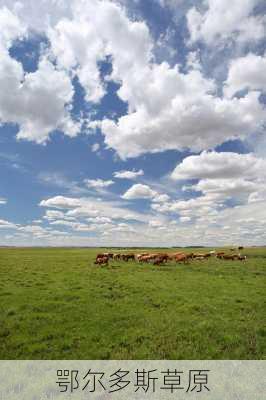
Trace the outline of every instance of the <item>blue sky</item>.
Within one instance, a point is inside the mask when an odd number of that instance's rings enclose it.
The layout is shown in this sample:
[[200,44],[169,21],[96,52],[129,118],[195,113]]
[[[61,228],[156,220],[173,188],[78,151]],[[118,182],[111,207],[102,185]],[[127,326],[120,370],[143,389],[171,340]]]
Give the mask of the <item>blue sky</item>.
[[41,1],[37,4],[28,0],[15,3],[8,0],[0,0],[0,180],[0,245],[119,245],[174,246],[196,244],[207,245],[266,244],[266,188],[265,93],[266,89],[265,8],[261,0],[247,0],[244,4],[238,1],[198,0],[100,1]]

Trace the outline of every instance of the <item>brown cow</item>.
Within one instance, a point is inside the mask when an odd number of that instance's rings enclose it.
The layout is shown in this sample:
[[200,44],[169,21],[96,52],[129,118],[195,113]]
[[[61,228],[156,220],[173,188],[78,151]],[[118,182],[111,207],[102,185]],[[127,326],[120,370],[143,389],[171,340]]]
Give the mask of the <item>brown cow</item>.
[[113,259],[116,260],[120,260],[121,256],[121,254],[114,254]]
[[165,258],[160,256],[159,256],[155,258],[153,264],[154,265],[160,265],[164,263],[165,262]]
[[107,256],[102,256],[104,257],[100,257],[96,258],[96,262],[95,260],[94,264],[103,265],[108,265],[108,260],[109,260]]
[[135,260],[135,255],[133,254],[122,254],[121,256],[122,260],[128,262],[130,260]]
[[223,252],[218,252],[216,255],[216,257],[220,259],[224,257],[223,256],[226,254]]
[[223,255],[222,259],[227,260],[236,260],[238,259],[238,255],[237,254],[227,255],[229,254],[225,255],[227,254]]
[[183,254],[176,255],[175,260],[177,262],[182,262],[186,264],[189,262],[188,259],[187,255],[183,253]]
[[140,256],[138,259],[138,260],[140,263],[144,262],[148,262],[153,261],[156,257],[156,255],[143,255],[145,256]]

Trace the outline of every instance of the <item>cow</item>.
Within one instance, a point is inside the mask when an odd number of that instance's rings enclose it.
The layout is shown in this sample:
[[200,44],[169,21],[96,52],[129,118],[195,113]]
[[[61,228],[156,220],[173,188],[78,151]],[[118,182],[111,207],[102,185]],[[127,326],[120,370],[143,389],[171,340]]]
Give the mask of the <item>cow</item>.
[[184,262],[182,263],[187,264],[189,262],[188,259],[187,255],[183,253],[183,254],[176,255],[175,257],[175,261],[178,262]]
[[139,257],[138,256],[138,261],[141,262],[150,262],[155,260],[158,256],[158,254],[149,254],[147,255],[143,255]]
[[107,256],[102,256],[104,257],[97,257],[95,262],[94,263],[94,264],[103,265],[108,265],[108,260],[109,260]]
[[117,253],[118,254],[114,254],[113,257],[114,260],[120,260],[121,256],[121,254]]
[[165,257],[161,256],[159,256],[155,258],[153,262],[153,265],[160,265],[164,263],[165,261]]
[[129,260],[133,260],[134,262],[135,258],[135,255],[133,254],[122,254],[121,256],[122,260],[128,262]]
[[224,254],[222,258],[222,259],[227,260],[236,260],[238,259],[238,255],[236,254],[228,255]]
[[175,260],[175,257],[181,255],[185,254],[182,252],[178,252],[176,253],[172,253],[168,255],[168,258],[171,260]]
[[243,246],[239,246],[238,249],[239,250],[243,250],[245,248]]
[[243,255],[238,254],[240,255],[238,255],[238,260],[242,261],[246,261],[247,260],[247,256]]
[[169,255],[166,253],[158,253],[156,258],[159,257],[165,262],[169,260]]
[[135,256],[135,260],[139,262],[139,259],[144,256],[149,256],[149,253],[139,253],[141,254],[136,254]]
[[220,259],[224,257],[223,256],[225,255],[225,252],[218,252],[216,255],[216,257]]

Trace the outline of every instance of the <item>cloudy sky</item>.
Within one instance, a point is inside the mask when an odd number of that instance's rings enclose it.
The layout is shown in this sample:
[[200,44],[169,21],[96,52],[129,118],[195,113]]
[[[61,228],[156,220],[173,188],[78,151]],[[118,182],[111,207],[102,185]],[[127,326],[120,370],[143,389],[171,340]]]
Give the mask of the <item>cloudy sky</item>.
[[0,245],[148,245],[152,246],[266,244],[266,35],[266,4],[262,0],[40,0],[0,0]]

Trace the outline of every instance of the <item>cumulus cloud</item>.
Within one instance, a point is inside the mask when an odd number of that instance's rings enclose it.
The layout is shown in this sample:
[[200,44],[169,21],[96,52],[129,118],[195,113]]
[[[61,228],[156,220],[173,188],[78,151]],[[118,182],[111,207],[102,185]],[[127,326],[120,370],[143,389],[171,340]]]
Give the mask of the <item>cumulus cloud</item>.
[[0,229],[17,229],[17,225],[6,220],[0,219]]
[[101,217],[105,217],[113,219],[117,219],[134,220],[142,222],[148,220],[150,216],[148,214],[144,214],[125,208],[121,202],[104,201],[99,199],[91,198],[76,198],[61,196],[56,196],[46,200],[42,200],[39,205],[42,207],[53,208],[61,210],[67,210],[64,219],[68,217],[82,218],[84,217],[91,218]]
[[122,196],[122,198],[127,200],[140,199],[152,199],[157,193],[153,190],[147,185],[139,184],[135,184],[129,188]]
[[81,206],[82,203],[80,199],[72,198],[61,196],[56,196],[54,197],[46,200],[42,200],[40,203],[40,206],[45,207],[52,207],[62,209],[74,208],[80,206]]
[[266,56],[260,56],[250,53],[248,55],[238,58],[234,59],[230,64],[228,75],[225,85],[224,91],[226,95],[230,97],[239,91],[248,89],[249,90],[261,90],[266,91]]
[[3,198],[0,198],[0,205],[3,205],[7,203],[7,200]]
[[137,171],[136,170],[128,171],[126,170],[114,172],[113,176],[116,178],[121,179],[126,179],[133,180],[140,176],[142,176],[144,175],[144,171],[141,169]]
[[64,19],[60,21],[54,28],[49,30],[49,37],[51,44],[51,48],[59,63],[63,68],[70,69],[76,74],[85,90],[87,100],[95,103],[99,102],[106,92],[104,83],[101,79],[98,63],[104,60],[111,54],[113,67],[112,74],[112,79],[121,81],[121,73],[129,75],[133,64],[142,67],[149,57],[152,43],[146,24],[138,21],[129,21],[123,8],[119,5],[109,1],[102,1],[96,0],[89,2],[82,0],[73,2],[73,18]]
[[108,187],[114,184],[114,181],[110,180],[94,179],[85,179],[84,182],[88,188],[101,189]]
[[74,92],[70,77],[65,72],[57,70],[45,55],[40,59],[38,68],[35,72],[29,73],[24,72],[22,64],[10,56],[9,51],[13,41],[26,35],[26,29],[24,25],[11,11],[3,7],[0,11],[0,24],[1,28],[0,39],[0,49],[1,53],[0,64],[0,84],[1,88],[0,97],[0,122],[19,124],[19,130],[17,136],[20,139],[32,140],[38,143],[44,143],[49,138],[49,134],[55,130],[61,130],[67,135],[72,137],[77,135],[80,129],[80,124],[72,120],[70,113],[71,104]]
[[72,120],[69,112],[66,107],[71,103],[73,95],[73,89],[70,78],[63,72],[56,70],[53,64],[44,57],[40,62],[37,72],[25,74],[21,64],[15,60],[11,58],[7,52],[3,51],[1,55],[0,64],[0,84],[1,88],[0,97],[0,121],[19,124],[18,138],[34,141],[38,143],[44,143],[49,137],[50,133],[57,129],[72,137],[77,135],[81,126]]
[[187,157],[179,164],[178,164],[170,176],[176,180],[201,179],[215,179],[250,178],[255,178],[260,177],[266,174],[266,160],[257,157],[253,154],[241,154],[230,152],[214,152],[216,151],[208,152],[204,151],[199,155],[194,155]]
[[199,183],[191,187],[196,191],[199,191],[205,194],[217,194],[216,198],[230,198],[235,197],[239,199],[244,195],[247,195],[252,193],[258,191],[259,188],[264,188],[266,184],[258,184],[255,180],[255,182],[239,178],[233,179],[227,178],[229,179],[204,179],[199,181]]
[[219,41],[223,41],[232,39],[240,42],[253,41],[258,40],[263,38],[265,34],[265,17],[254,15],[254,10],[255,6],[262,2],[259,0],[244,0],[240,2],[238,1],[222,0],[208,0],[205,2],[206,7],[200,7],[200,9],[193,7],[187,12],[187,22],[191,40],[193,42],[199,40],[203,40],[208,44],[215,44]]
[[38,32],[42,34],[46,32],[46,31],[49,26],[53,26],[60,20],[67,17],[72,15],[71,6],[74,2],[71,0],[37,0],[39,1],[31,0],[16,1],[12,0],[0,0],[0,7],[8,7],[8,9],[12,11],[13,14],[17,15],[19,19],[23,21],[30,29]]
[[[50,54],[56,62],[56,67],[46,59],[40,61],[39,69],[34,74],[25,74],[21,65],[7,55],[2,61],[2,81],[9,89],[9,98],[0,100],[0,119],[20,124],[18,137],[42,143],[46,141],[53,130],[59,129],[69,136],[76,136],[81,126],[72,119],[69,112],[73,99],[73,88],[69,76],[78,78],[85,91],[86,101],[98,104],[106,93],[106,81],[115,81],[120,85],[117,96],[128,105],[128,113],[117,119],[106,118],[101,121],[93,121],[104,135],[107,147],[114,149],[121,158],[135,157],[148,152],[157,152],[173,149],[181,150],[188,148],[196,151],[211,148],[229,139],[244,138],[252,132],[259,130],[266,118],[264,109],[259,100],[260,93],[255,91],[248,93],[242,98],[225,98],[217,96],[217,87],[214,81],[205,77],[195,62],[185,74],[178,65],[172,67],[166,62],[156,64],[154,54],[154,41],[145,22],[130,19],[122,6],[115,2],[95,0],[88,2],[84,0],[75,0],[71,5],[71,12],[55,23],[51,23],[47,32],[50,45]],[[249,15],[253,8],[252,0],[247,0],[243,7],[233,6],[232,13],[238,15],[237,22],[241,15]],[[102,78],[99,64],[107,59],[112,63],[112,69],[108,77]],[[212,0],[209,12],[217,8]],[[18,112],[13,113],[14,103]],[[6,70],[12,71],[6,76]]]
[[204,200],[212,202],[211,206],[216,209],[222,204],[225,205],[228,199],[234,199],[236,203],[251,202],[263,198],[265,189],[266,179],[266,160],[257,157],[253,154],[240,154],[229,152],[202,152],[201,154],[187,157],[178,165],[172,173],[171,177],[176,180],[198,180],[197,184],[183,186],[183,191],[191,191],[200,192],[202,196],[192,201],[195,202]]
[[[180,73],[177,68],[171,68],[165,63],[159,66],[153,66],[139,72],[138,84],[133,89],[134,83],[133,78],[126,83],[127,87],[127,100],[134,110],[128,114],[119,118],[118,123],[108,119],[103,120],[101,124],[102,131],[105,136],[105,141],[108,146],[115,149],[121,158],[136,157],[147,152],[158,152],[173,149],[181,150],[188,148],[197,151],[214,147],[228,140],[238,138],[242,139],[252,132],[258,131],[266,117],[264,108],[259,100],[259,92],[249,92],[245,97],[229,99],[218,97],[212,93],[214,89],[213,82],[204,78],[199,71],[192,70],[185,74]],[[120,90],[120,97],[123,90],[123,84]]]
[[91,151],[93,152],[97,152],[100,148],[100,144],[98,143],[94,143],[91,147]]
[[0,37],[0,44],[3,48],[2,47],[1,51],[5,48],[10,48],[12,44],[13,41],[19,39],[23,38],[26,34],[26,26],[22,23],[21,22],[17,16],[10,11],[7,7],[2,7],[4,8],[0,8],[0,24],[1,28]]

